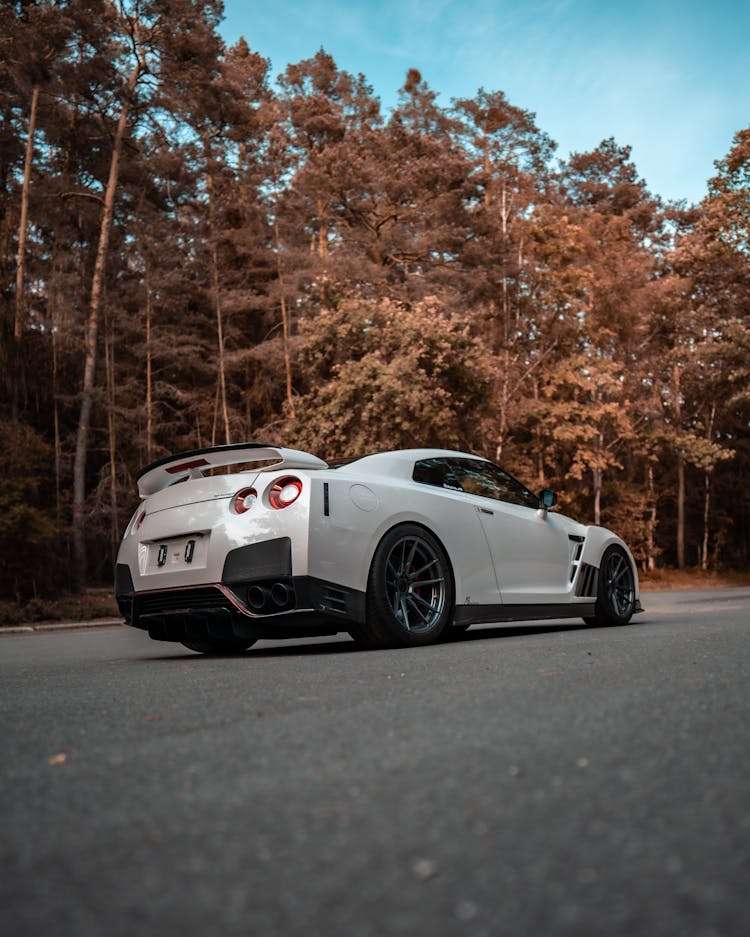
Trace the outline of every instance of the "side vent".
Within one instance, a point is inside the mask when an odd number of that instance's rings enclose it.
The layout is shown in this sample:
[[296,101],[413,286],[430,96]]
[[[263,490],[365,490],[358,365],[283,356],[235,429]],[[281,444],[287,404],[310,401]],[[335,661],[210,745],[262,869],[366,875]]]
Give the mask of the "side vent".
[[576,596],[583,597],[596,597],[598,584],[598,568],[584,562],[580,567],[575,592]]
[[327,587],[324,592],[323,599],[325,610],[342,614],[347,614],[348,610],[346,596],[344,592],[340,590],[331,587]]
[[571,553],[571,564],[569,580],[572,584],[575,578],[583,551],[585,537],[582,536],[569,534],[568,537],[570,543]]

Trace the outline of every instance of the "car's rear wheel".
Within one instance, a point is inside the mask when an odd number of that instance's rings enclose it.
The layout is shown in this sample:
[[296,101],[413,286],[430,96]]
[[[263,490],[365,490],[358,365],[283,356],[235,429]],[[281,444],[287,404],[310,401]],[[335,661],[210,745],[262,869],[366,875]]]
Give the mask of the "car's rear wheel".
[[453,609],[453,586],[450,566],[446,553],[436,538],[424,528],[411,524],[404,524],[394,528],[384,536],[374,555],[368,581],[365,626],[356,633],[360,642],[374,646],[418,646],[433,643],[438,639],[450,620]]
[[610,547],[604,552],[600,566],[595,615],[583,619],[587,624],[602,626],[626,625],[630,620],[636,608],[635,578],[631,562],[625,551],[619,546],[615,545]]
[[225,638],[223,639],[218,639],[187,641],[180,642],[186,647],[191,650],[208,655],[227,655],[238,654],[243,652],[256,643],[254,639],[237,639]]

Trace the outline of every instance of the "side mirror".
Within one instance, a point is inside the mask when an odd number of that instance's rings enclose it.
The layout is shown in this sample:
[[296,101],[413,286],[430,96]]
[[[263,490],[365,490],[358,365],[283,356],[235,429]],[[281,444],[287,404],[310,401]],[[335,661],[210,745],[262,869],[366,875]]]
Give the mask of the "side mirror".
[[545,488],[539,494],[540,505],[543,509],[548,510],[556,505],[558,500],[555,492]]

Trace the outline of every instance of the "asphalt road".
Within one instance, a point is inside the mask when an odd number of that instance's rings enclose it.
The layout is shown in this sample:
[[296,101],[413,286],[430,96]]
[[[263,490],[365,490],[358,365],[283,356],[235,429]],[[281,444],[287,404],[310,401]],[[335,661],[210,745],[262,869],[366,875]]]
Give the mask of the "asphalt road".
[[553,623],[532,629],[480,627],[455,643],[408,651],[357,652],[347,639],[260,644],[240,658],[205,658],[123,628],[0,637],[0,929],[6,935],[249,935],[253,937],[387,937],[391,935],[581,937],[745,937],[750,931],[746,898],[750,882],[750,588],[721,591],[645,594],[646,613],[625,629],[588,629]]

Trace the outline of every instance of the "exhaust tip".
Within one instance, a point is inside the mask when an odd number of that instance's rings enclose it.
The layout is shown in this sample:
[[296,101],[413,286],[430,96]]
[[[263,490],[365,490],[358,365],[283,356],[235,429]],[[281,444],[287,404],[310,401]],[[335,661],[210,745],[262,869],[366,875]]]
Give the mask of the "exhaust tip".
[[278,608],[285,608],[289,605],[291,596],[289,588],[284,584],[280,582],[272,584],[271,591],[271,598]]
[[264,586],[254,585],[247,590],[247,601],[250,608],[255,611],[259,612],[264,610],[269,598],[269,592]]

